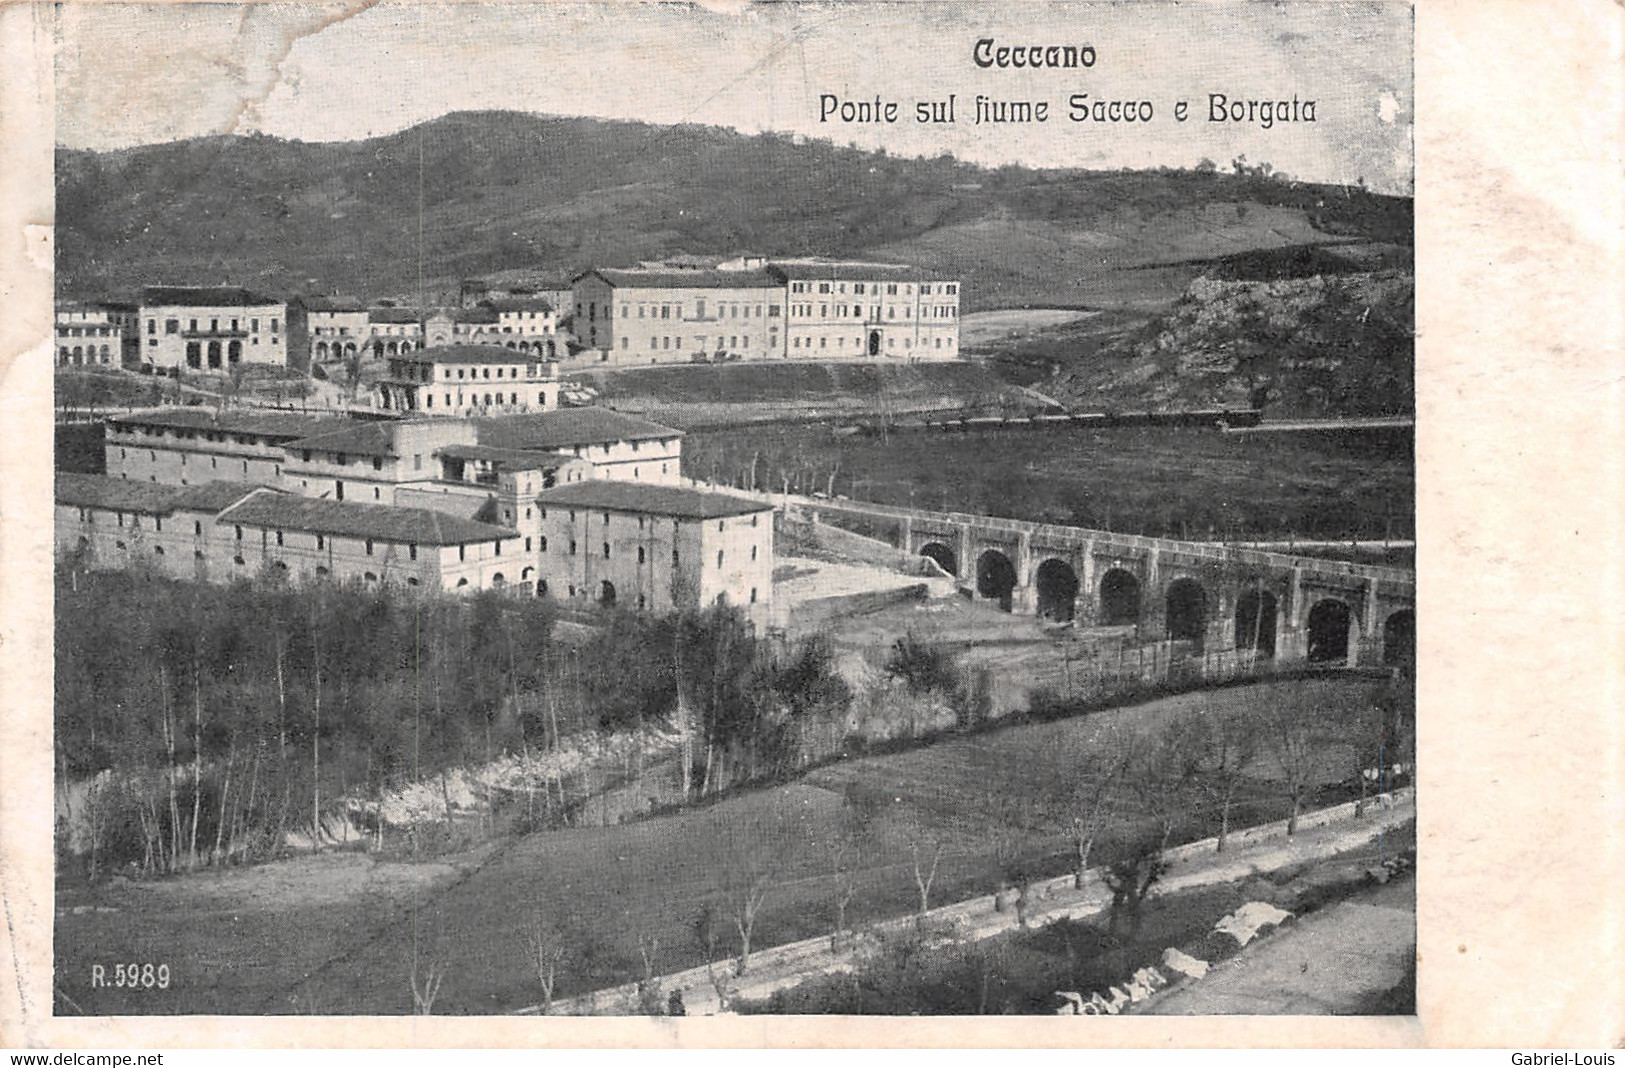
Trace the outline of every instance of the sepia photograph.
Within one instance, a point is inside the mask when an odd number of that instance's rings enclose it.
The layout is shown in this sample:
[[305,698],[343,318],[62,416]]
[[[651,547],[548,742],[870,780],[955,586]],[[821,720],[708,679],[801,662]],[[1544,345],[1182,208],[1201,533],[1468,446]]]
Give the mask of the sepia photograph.
[[54,82],[54,556],[51,1014],[59,1016],[1415,1016],[1417,1012],[1418,710],[1413,9],[1408,2],[572,3],[385,3],[59,4],[47,21]]

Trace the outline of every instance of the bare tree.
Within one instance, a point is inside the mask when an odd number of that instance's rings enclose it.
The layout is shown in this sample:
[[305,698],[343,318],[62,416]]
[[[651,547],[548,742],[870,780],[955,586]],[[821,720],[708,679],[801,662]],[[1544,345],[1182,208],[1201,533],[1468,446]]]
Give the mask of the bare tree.
[[839,954],[846,935],[848,909],[856,894],[864,844],[870,837],[879,809],[877,800],[849,788],[843,800],[842,808],[836,819],[830,842],[830,860],[833,876],[833,900],[834,910],[831,951]]
[[551,1012],[559,971],[567,951],[567,944],[560,929],[549,921],[539,909],[527,925],[526,934],[530,952],[530,961],[534,967],[543,997],[541,1010],[544,1015]]
[[1113,816],[1123,793],[1128,772],[1134,762],[1139,736],[1126,728],[1112,725],[1073,767],[1072,773],[1063,784],[1062,805],[1069,815],[1074,852],[1074,888],[1082,889],[1095,842]]
[[912,870],[919,897],[918,920],[923,921],[930,908],[930,892],[945,850],[945,842],[940,838],[922,833],[914,837],[911,842]]
[[1232,809],[1238,789],[1258,754],[1260,739],[1260,727],[1253,715],[1240,710],[1232,709],[1219,713],[1212,721],[1212,746],[1209,767],[1209,790],[1219,810],[1219,826],[1216,851],[1222,852],[1226,849]]
[[1165,864],[1154,837],[1149,835],[1141,837],[1128,854],[1106,866],[1102,879],[1113,895],[1108,916],[1108,925],[1112,935],[1123,933],[1126,925],[1128,937],[1136,935],[1140,928],[1143,904],[1150,891],[1164,872]]
[[718,896],[739,940],[734,974],[743,975],[748,970],[755,926],[772,887],[772,879],[783,860],[786,845],[795,838],[784,825],[783,815],[775,810],[736,813],[721,829]]
[[414,1003],[414,1015],[431,1015],[444,978],[445,964],[439,961],[431,961],[427,963],[421,981],[419,975],[419,962],[415,954],[412,959],[410,979]]
[[1281,785],[1291,805],[1286,831],[1289,837],[1296,833],[1298,820],[1312,783],[1315,753],[1312,723],[1307,714],[1300,710],[1278,705],[1267,713],[1265,720],[1269,749],[1279,764],[1282,775]]

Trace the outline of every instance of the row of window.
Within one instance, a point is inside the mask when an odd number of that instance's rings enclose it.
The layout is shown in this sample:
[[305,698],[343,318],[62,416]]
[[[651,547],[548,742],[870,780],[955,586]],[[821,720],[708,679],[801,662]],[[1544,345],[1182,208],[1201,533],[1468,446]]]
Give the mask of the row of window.
[[75,337],[110,337],[119,332],[117,327],[108,325],[92,327],[65,327],[58,325],[57,330],[58,336]]
[[[797,336],[791,339],[791,349],[812,349],[814,338]],[[935,348],[940,349],[945,347],[952,348],[954,344],[954,338],[934,338]],[[818,349],[828,349],[828,336],[821,336],[816,339]],[[887,337],[885,348],[896,348],[896,337]],[[845,348],[846,337],[836,337],[837,348]],[[902,344],[905,349],[912,349],[912,338],[905,337]],[[863,345],[862,337],[853,338],[855,348],[862,349]]]
[[[466,401],[462,392],[457,391],[455,405],[451,393],[444,393],[444,408],[472,406],[518,406],[520,402],[518,392],[510,393],[505,402],[501,393],[472,394]],[[543,408],[547,408],[546,391],[538,391],[535,404]],[[425,409],[434,408],[435,398],[433,394],[426,392],[424,396]]]
[[[899,291],[899,283],[869,283],[857,282],[852,284],[852,292],[857,295],[872,295],[881,294],[883,284],[885,295],[897,295]],[[820,294],[838,293],[843,294],[847,292],[847,282],[817,282],[815,291]],[[792,282],[790,292],[795,293],[809,293],[814,291],[814,282]],[[944,283],[939,286],[941,294],[951,295],[957,293],[957,283]],[[920,295],[924,296],[932,293],[932,284],[921,284],[919,288]],[[912,295],[914,288],[913,284],[905,283],[901,285],[902,295]]]
[[[180,332],[180,319],[165,319],[164,324],[164,335],[174,335]],[[147,334],[157,335],[157,318],[148,318],[147,323]],[[221,318],[210,318],[209,333],[216,333],[220,331]],[[261,320],[257,317],[250,317],[249,322],[249,332],[259,332]],[[199,333],[199,318],[188,319],[188,333]],[[277,318],[269,318],[269,328],[271,333],[279,332],[281,321]],[[232,317],[229,321],[229,331],[239,331],[241,319]]]

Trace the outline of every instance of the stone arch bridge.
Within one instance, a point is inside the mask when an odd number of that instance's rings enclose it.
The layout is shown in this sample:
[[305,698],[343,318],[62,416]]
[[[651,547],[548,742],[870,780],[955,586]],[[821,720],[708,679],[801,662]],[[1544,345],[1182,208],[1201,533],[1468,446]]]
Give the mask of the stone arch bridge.
[[1131,627],[1138,640],[1186,642],[1204,653],[1238,649],[1277,659],[1349,664],[1401,663],[1415,656],[1415,570],[1352,563],[1208,543],[1175,540],[958,513],[933,512],[864,503],[801,498],[789,506],[813,521],[857,520],[869,532],[889,533],[894,544],[912,554],[929,557],[958,580],[962,590],[1009,611],[1092,625]]

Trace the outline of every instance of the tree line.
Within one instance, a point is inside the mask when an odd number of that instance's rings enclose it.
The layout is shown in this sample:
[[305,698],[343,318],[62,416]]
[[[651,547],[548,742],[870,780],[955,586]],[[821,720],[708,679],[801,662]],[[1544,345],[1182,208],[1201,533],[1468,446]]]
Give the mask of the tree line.
[[[486,765],[504,754],[549,754],[576,738],[671,723],[681,738],[685,800],[794,770],[818,758],[809,722],[839,720],[851,695],[835,673],[833,649],[821,639],[792,643],[760,641],[737,610],[719,606],[658,620],[627,613],[603,617],[586,638],[562,642],[555,633],[556,609],[547,601],[483,593],[460,599],[331,583],[294,587],[268,576],[223,586],[171,580],[147,571],[84,572],[65,560],[57,579],[55,715],[62,845],[92,879],[116,866],[161,873],[278,857],[294,835],[321,838],[331,826],[384,838],[382,815],[350,804],[414,783],[441,782],[455,769]],[[528,826],[566,820],[591,786],[555,779],[527,798]],[[492,797],[480,819],[506,799]]]

